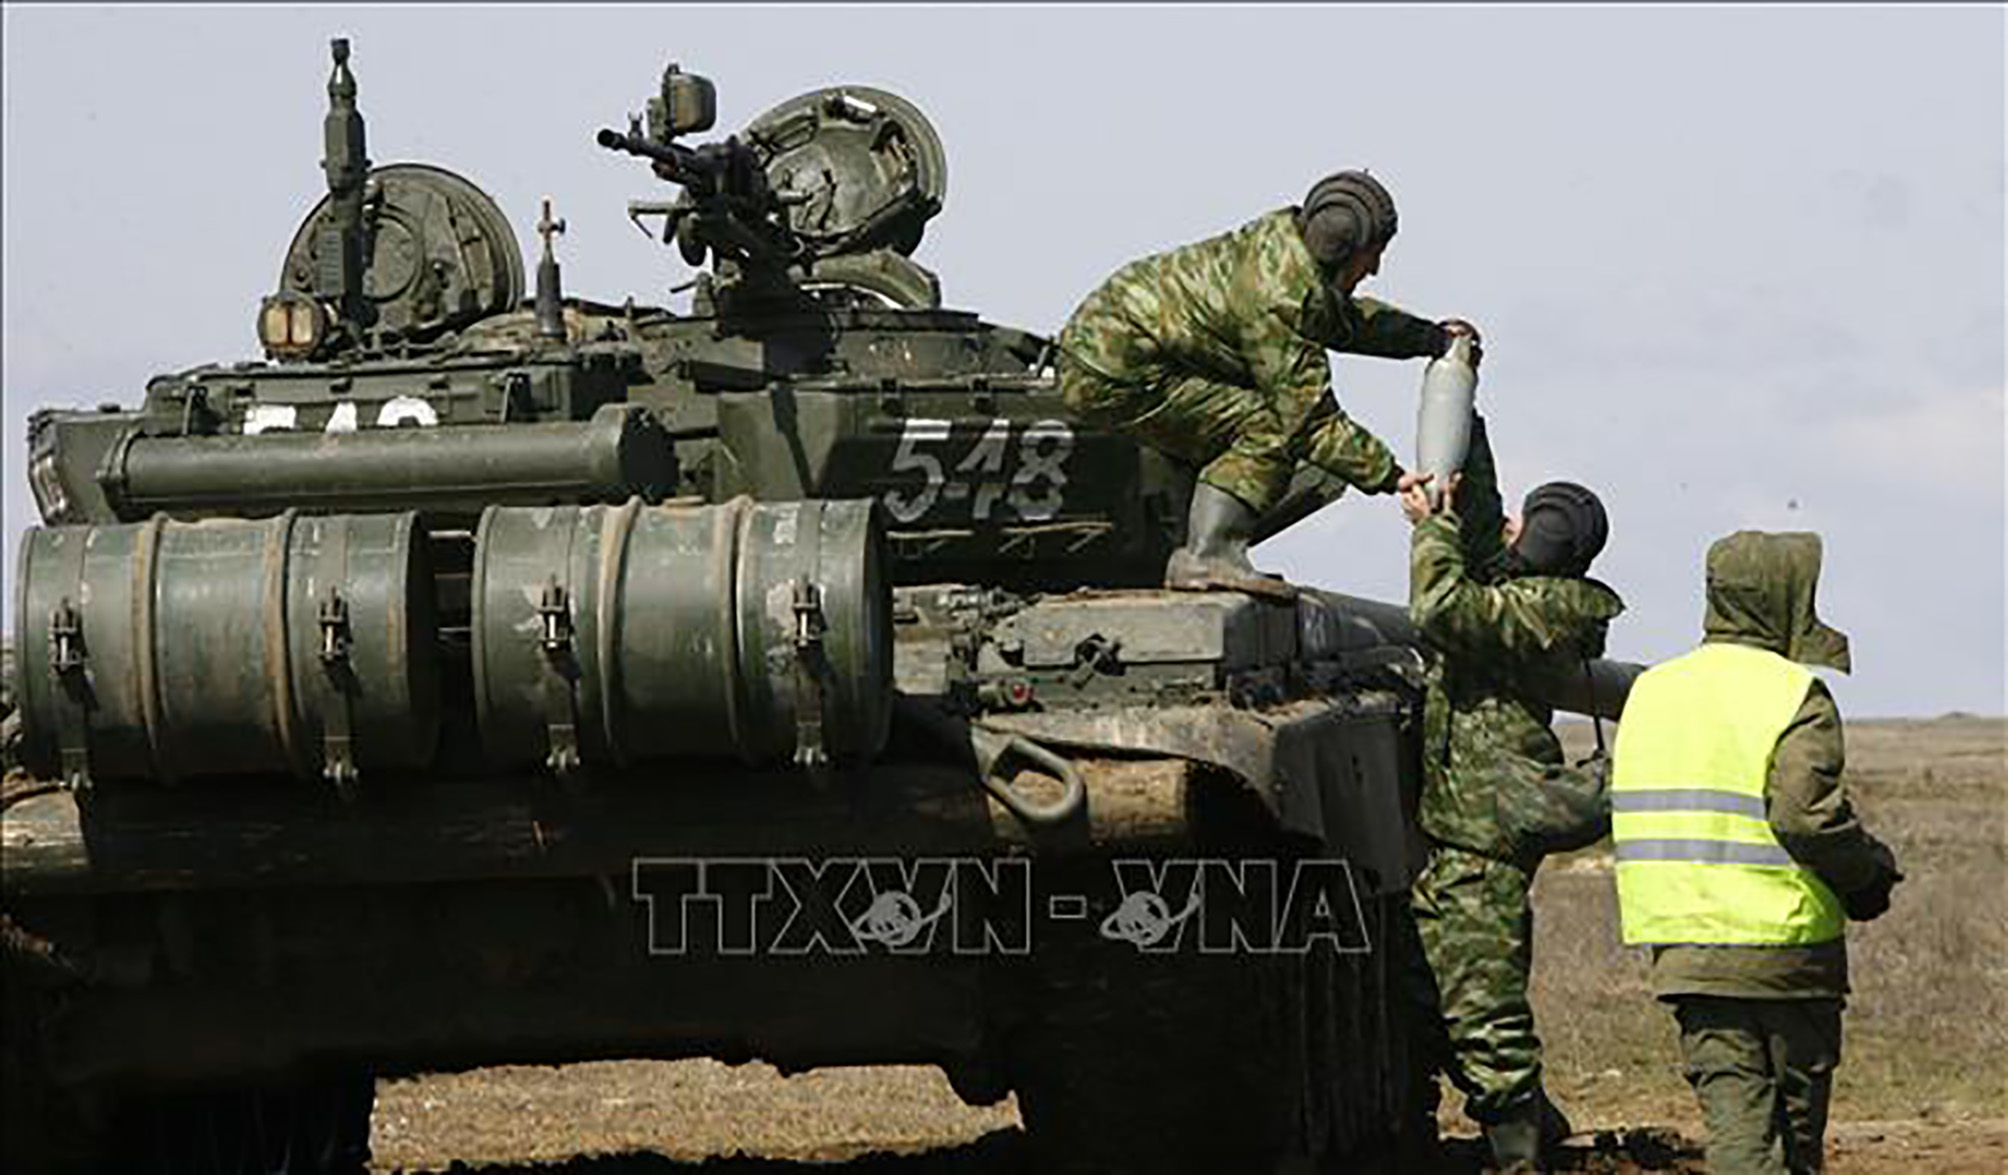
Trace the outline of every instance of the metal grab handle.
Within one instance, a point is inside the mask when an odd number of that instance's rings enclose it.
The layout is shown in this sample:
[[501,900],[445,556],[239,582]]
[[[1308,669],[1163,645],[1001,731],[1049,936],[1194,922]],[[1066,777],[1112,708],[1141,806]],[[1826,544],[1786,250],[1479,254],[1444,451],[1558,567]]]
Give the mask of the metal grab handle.
[[[1087,793],[1085,782],[1074,765],[1063,756],[1022,735],[1004,733],[971,726],[970,741],[984,786],[1000,803],[1027,824],[1038,826],[1058,825],[1070,820],[1085,804]],[[1059,799],[1047,804],[1038,803],[1017,790],[997,769],[1015,754],[1061,781],[1064,790]]]

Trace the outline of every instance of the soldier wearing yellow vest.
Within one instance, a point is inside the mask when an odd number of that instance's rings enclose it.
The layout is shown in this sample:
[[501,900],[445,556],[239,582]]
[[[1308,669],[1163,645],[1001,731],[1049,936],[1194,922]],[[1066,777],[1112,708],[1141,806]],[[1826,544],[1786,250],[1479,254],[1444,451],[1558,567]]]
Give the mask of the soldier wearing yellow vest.
[[1846,637],[1819,621],[1813,607],[1822,551],[1817,534],[1743,532],[1720,539],[1708,551],[1705,641],[1697,650],[1645,672],[1630,691],[1616,741],[1611,795],[1618,892],[1626,944],[1651,947],[1653,994],[1672,1005],[1680,1028],[1685,1075],[1697,1094],[1709,1133],[1708,1165],[1716,1175],[1779,1175],[1821,1171],[1832,1074],[1840,1056],[1841,1010],[1848,989],[1845,922],[1880,917],[1901,874],[1889,849],[1865,830],[1851,808],[1842,779],[1844,747],[1840,715],[1827,689],[1806,666],[1850,669]]

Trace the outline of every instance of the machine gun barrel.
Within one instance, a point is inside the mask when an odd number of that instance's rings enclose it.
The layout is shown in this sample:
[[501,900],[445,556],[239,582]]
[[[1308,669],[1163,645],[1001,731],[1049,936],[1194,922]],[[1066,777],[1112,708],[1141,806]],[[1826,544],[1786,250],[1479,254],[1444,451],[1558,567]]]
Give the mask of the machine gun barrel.
[[703,175],[696,163],[697,155],[692,149],[673,143],[658,143],[641,136],[604,128],[597,133],[596,142],[604,148],[648,159],[657,165],[660,173],[673,182],[687,184]]

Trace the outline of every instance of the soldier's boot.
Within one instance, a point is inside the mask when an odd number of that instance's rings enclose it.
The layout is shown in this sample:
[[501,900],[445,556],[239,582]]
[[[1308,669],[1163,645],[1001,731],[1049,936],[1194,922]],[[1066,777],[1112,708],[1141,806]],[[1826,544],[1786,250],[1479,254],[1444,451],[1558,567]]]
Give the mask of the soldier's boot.
[[1544,1159],[1551,1164],[1555,1163],[1560,1155],[1563,1143],[1575,1133],[1573,1125],[1563,1112],[1542,1089],[1539,1094],[1540,1143]]
[[1504,1116],[1483,1126],[1483,1134],[1492,1154],[1496,1170],[1502,1175],[1531,1175],[1548,1170],[1544,1158],[1544,1137],[1541,1099],[1533,1099],[1522,1103]]
[[1202,481],[1196,485],[1189,510],[1187,544],[1172,553],[1166,567],[1165,587],[1184,590],[1235,590],[1282,600],[1295,599],[1296,588],[1280,578],[1264,575],[1253,567],[1247,553],[1257,514],[1237,497]]

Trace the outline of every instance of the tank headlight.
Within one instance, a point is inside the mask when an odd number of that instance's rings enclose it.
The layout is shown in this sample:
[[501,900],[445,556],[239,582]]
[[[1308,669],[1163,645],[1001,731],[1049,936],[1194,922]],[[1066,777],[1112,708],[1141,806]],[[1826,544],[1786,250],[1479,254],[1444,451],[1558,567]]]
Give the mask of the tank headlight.
[[263,299],[258,320],[259,338],[268,356],[278,360],[307,358],[319,350],[329,335],[329,318],[323,307],[309,297],[293,292],[284,292]]
[[35,454],[31,461],[28,478],[31,491],[44,524],[54,524],[69,521],[70,502],[61,481],[54,450]]

